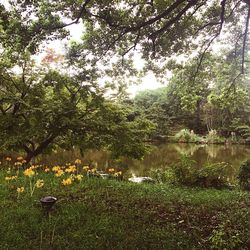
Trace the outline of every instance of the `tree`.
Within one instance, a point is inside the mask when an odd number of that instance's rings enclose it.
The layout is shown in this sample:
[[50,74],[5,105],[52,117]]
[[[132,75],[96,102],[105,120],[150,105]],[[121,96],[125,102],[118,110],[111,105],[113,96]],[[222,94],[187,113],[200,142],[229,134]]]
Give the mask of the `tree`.
[[164,135],[167,135],[169,132],[169,127],[171,122],[171,118],[168,111],[165,107],[167,101],[165,97],[167,94],[167,88],[165,87],[154,90],[148,90],[142,91],[137,94],[134,99],[134,106],[138,112],[144,114],[146,118],[155,123],[156,127],[156,129],[154,133],[156,137]]
[[0,73],[1,77],[0,88],[0,143],[1,147],[7,149],[22,150],[26,152],[26,159],[27,163],[34,157],[51,149],[58,146],[65,148],[79,147],[82,151],[88,148],[99,148],[104,147],[111,150],[116,156],[125,155],[137,158],[141,158],[146,149],[144,141],[151,132],[153,127],[149,121],[142,119],[129,122],[127,116],[131,111],[109,101],[104,99],[101,91],[95,85],[85,81],[83,76],[71,76],[67,74],[50,69],[37,67],[28,54],[24,54],[23,59],[18,62],[20,73],[8,69],[6,65],[8,60],[2,56],[0,63]]
[[[26,48],[33,52],[37,49],[41,40],[51,39],[56,36],[61,37],[66,36],[65,28],[81,21],[85,27],[83,48],[89,50],[99,59],[105,55],[107,59],[114,54],[124,57],[135,49],[139,50],[144,58],[151,64],[150,60],[164,59],[166,60],[174,54],[178,55],[196,50],[199,54],[197,65],[197,71],[202,61],[214,42],[218,40],[221,33],[227,36],[227,42],[240,51],[239,56],[241,62],[238,69],[239,73],[244,73],[247,60],[247,43],[250,12],[250,0],[209,0],[167,0],[160,0],[138,1],[124,0],[120,1],[110,0],[105,1],[89,0],[78,2],[53,0],[48,2],[43,0],[33,1],[17,1],[8,1],[10,7],[1,6],[0,20],[2,20],[2,27],[1,37],[4,46],[14,44],[19,51]],[[19,45],[12,41],[18,37]],[[9,39],[11,33],[16,35]],[[65,17],[71,21],[65,22]]]

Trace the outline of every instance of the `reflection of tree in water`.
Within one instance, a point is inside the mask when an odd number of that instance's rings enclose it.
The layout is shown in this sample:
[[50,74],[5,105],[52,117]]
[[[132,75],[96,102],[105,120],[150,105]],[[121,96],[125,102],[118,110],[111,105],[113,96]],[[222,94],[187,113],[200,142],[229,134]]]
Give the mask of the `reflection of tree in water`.
[[174,149],[180,154],[189,156],[193,156],[196,151],[200,148],[204,146],[205,145],[197,144],[174,144]]
[[220,148],[216,145],[210,144],[212,145],[206,145],[205,150],[208,155],[208,157],[212,158],[216,158],[220,150]]
[[[187,155],[197,162],[197,166],[200,167],[212,163],[225,162],[232,166],[228,168],[228,175],[230,178],[237,175],[240,166],[242,162],[249,158],[250,152],[250,147],[242,145],[208,145],[186,144],[180,144],[175,143],[171,144],[163,144],[158,146],[154,146],[151,152],[146,155],[142,160],[134,160],[129,158],[123,157],[121,159],[117,160],[112,159],[109,153],[105,151],[90,150],[84,153],[83,160],[83,164],[96,164],[99,168],[118,167],[124,171],[128,171],[128,175],[133,173],[138,176],[147,174],[152,169],[166,169],[180,160],[181,153]],[[58,158],[64,163],[68,161],[74,161],[75,158],[81,157],[80,152],[74,151],[59,151],[52,155],[44,157],[40,160],[44,163],[50,162],[48,163],[58,162]]]

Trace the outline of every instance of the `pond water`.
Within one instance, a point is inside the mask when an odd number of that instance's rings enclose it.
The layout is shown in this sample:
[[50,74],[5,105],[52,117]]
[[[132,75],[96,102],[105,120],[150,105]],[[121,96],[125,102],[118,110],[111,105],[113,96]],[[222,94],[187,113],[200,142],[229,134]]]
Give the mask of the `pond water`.
[[[100,151],[93,151],[93,150],[86,152],[83,158],[81,157],[84,163],[89,164],[93,164],[101,169],[111,167],[118,167],[129,175],[135,174],[137,176],[143,176],[148,175],[149,172],[154,169],[166,169],[180,160],[181,155],[186,155],[188,156],[197,162],[196,166],[201,167],[207,164],[223,162],[228,163],[228,177],[234,178],[237,174],[241,163],[250,157],[250,147],[243,145],[212,145],[214,144],[206,145],[196,144],[174,143],[168,143],[154,146],[149,154],[145,155],[144,159],[140,160],[134,160],[126,158],[123,158],[118,161],[112,160],[108,152]],[[79,152],[74,151],[72,152],[58,152],[49,156],[43,157],[42,161],[50,163],[59,163],[58,158],[63,163],[80,157]]]

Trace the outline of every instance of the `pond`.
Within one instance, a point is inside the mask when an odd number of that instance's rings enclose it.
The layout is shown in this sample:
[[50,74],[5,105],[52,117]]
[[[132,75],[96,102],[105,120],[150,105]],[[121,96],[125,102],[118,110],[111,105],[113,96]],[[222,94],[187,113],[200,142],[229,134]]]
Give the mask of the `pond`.
[[[166,169],[180,160],[181,155],[186,155],[188,156],[197,162],[197,167],[201,167],[210,163],[215,163],[224,162],[229,164],[228,169],[228,176],[233,179],[237,174],[241,163],[250,157],[250,147],[243,145],[216,145],[212,144],[208,145],[177,143],[167,143],[153,146],[151,152],[145,156],[143,160],[134,160],[126,158],[123,158],[118,161],[112,160],[108,152],[102,151],[97,151],[91,150],[85,153],[84,157],[82,158],[84,163],[89,164],[93,164],[99,168],[118,167],[120,168],[129,175],[143,176],[148,175],[149,172],[154,169]],[[50,156],[46,156],[41,159],[43,162],[53,164],[59,163],[59,158],[62,164],[80,157],[79,152],[74,151],[70,152],[63,151],[65,152],[56,152]]]

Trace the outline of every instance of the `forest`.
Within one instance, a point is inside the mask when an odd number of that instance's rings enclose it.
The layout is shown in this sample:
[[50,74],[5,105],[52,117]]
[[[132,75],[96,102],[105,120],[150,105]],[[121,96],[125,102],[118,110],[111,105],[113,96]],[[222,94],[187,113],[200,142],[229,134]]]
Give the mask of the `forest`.
[[[250,227],[249,220],[250,160],[250,81],[249,34],[250,0],[79,0],[75,1],[49,0],[0,0],[0,200],[1,218],[0,234],[4,240],[0,244],[1,249],[239,249],[248,249]],[[162,86],[155,89],[153,79],[151,89],[142,89],[133,95],[129,92],[130,86],[139,86],[147,74],[152,74]]]

